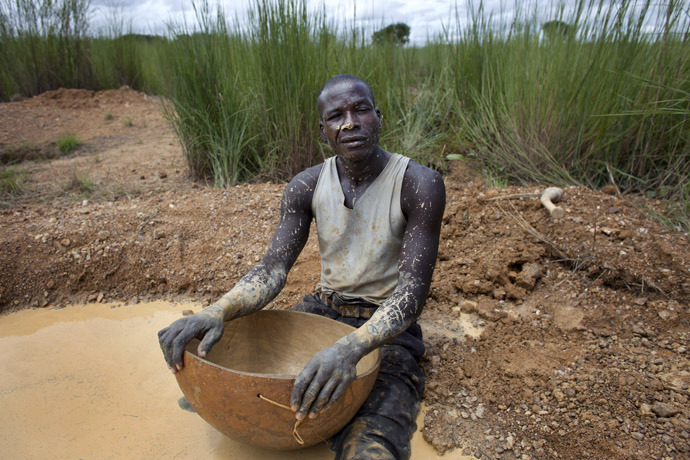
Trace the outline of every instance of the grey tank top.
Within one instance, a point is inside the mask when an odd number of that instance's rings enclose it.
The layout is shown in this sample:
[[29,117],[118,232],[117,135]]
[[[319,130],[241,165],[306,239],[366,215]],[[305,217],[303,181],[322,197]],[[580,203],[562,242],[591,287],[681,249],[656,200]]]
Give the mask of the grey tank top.
[[353,210],[344,205],[345,198],[339,179],[335,156],[326,160],[319,176],[312,200],[312,211],[316,221],[321,259],[321,278],[316,287],[317,292],[331,293],[335,292],[347,299],[362,298],[369,302],[379,305],[394,291],[398,282],[398,264],[402,247],[402,240],[407,222],[402,212],[400,199],[403,179],[410,158],[393,153],[385,168],[355,203]]

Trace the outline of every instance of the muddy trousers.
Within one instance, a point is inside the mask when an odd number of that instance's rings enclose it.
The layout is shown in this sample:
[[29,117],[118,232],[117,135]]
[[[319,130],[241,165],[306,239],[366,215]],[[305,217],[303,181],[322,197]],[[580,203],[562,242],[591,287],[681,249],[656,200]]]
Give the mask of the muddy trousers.
[[[382,359],[380,370],[374,386],[369,396],[352,420],[338,433],[332,438],[333,444],[331,448],[336,452],[335,460],[369,460],[410,459],[410,439],[416,428],[415,419],[419,409],[419,404],[424,387],[424,376],[417,362],[424,353],[421,329],[417,323],[413,323],[405,332],[387,344],[381,347]],[[366,322],[366,319],[342,316],[319,299],[308,294],[301,303],[295,306],[293,310],[322,315],[357,328]]]

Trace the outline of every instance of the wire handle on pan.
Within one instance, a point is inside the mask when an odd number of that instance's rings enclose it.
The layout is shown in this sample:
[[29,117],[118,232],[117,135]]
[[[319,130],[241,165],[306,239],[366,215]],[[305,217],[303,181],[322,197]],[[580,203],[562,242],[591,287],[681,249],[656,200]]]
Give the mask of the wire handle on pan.
[[[304,445],[304,441],[298,431],[298,427],[302,420],[296,420],[293,429],[292,434],[294,438],[300,445]],[[289,406],[279,403],[268,398],[258,393],[259,398],[272,404],[279,407],[292,411],[292,410]]]

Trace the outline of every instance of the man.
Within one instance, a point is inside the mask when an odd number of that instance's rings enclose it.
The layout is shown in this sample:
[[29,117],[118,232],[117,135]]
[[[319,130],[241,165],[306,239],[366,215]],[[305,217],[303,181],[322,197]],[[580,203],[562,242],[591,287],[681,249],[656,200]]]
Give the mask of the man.
[[308,295],[293,309],[323,315],[354,326],[357,330],[337,341],[334,345],[315,354],[296,379],[291,398],[291,405],[297,419],[316,416],[339,398],[355,377],[355,366],[360,359],[375,348],[382,347],[382,364],[377,381],[369,397],[352,421],[333,439],[337,459],[389,459],[410,458],[409,441],[415,427],[415,419],[425,379],[417,363],[424,351],[421,330],[415,321],[424,306],[436,260],[446,190],[439,174],[400,155],[390,153],[378,146],[382,117],[369,86],[359,78],[348,75],[337,75],[325,84],[318,97],[321,135],[336,155],[298,174],[286,187],[282,200],[280,224],[263,259],[217,302],[195,315],[183,318],[159,332],[159,340],[167,362],[173,373],[182,368],[184,346],[191,338],[200,337],[199,355],[203,357],[223,334],[223,322],[253,313],[267,305],[282,289],[289,271],[307,241],[311,220],[316,219],[322,267],[321,279],[314,295]]

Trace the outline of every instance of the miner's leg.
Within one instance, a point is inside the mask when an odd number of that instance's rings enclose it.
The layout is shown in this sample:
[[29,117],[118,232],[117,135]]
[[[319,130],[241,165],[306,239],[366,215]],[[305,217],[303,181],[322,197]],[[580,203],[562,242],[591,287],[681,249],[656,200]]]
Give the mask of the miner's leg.
[[415,419],[419,409],[419,403],[424,386],[424,376],[414,357],[404,347],[397,345],[386,345],[381,348],[383,354],[381,368],[376,382],[368,398],[350,423],[334,437],[334,444],[332,448],[336,451],[336,460],[393,459],[408,459],[410,455],[410,440],[416,428]]

